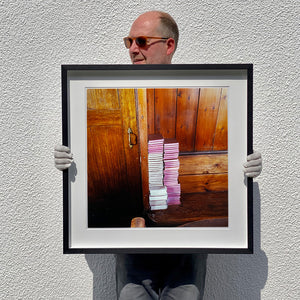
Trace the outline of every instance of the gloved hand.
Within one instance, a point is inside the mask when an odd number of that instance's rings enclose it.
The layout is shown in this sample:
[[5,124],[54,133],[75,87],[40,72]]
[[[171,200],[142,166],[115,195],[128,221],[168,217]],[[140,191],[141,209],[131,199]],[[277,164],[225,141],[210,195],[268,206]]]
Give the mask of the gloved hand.
[[62,171],[70,167],[72,162],[73,162],[73,155],[70,150],[69,147],[61,145],[56,145],[54,149],[54,162],[55,166],[58,170]]
[[245,176],[254,178],[261,174],[262,166],[262,162],[261,153],[255,151],[255,152],[247,156],[247,162],[243,164],[244,168],[243,170],[245,174]]

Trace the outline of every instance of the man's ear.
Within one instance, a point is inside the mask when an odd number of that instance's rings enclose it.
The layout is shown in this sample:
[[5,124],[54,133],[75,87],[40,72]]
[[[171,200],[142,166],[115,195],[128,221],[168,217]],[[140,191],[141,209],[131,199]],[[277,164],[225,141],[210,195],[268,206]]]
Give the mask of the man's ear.
[[167,55],[170,55],[174,54],[175,48],[175,40],[173,38],[169,38],[166,43],[167,47]]

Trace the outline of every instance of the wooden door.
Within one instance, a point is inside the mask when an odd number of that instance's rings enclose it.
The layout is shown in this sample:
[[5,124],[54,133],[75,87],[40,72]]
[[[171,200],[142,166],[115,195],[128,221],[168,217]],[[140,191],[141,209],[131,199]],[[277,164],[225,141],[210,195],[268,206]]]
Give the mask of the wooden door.
[[[137,119],[135,95],[134,89],[87,89],[87,134],[88,168],[88,219],[89,227],[117,227],[121,226],[130,227],[130,222],[131,218],[142,215],[142,198],[141,185],[140,162],[138,139]],[[129,141],[134,145],[130,146]],[[132,133],[128,132],[129,128]]]

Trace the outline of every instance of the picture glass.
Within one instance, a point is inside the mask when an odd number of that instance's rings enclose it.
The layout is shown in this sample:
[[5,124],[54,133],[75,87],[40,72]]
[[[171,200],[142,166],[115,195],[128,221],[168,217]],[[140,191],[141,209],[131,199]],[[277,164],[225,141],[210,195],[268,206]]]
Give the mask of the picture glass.
[[[179,88],[95,88],[86,90],[88,179],[88,227],[130,227],[133,219],[137,217],[145,217],[147,227],[175,226],[228,226],[228,160],[227,113],[228,87],[203,87]],[[141,114],[145,115],[143,119],[138,118]]]

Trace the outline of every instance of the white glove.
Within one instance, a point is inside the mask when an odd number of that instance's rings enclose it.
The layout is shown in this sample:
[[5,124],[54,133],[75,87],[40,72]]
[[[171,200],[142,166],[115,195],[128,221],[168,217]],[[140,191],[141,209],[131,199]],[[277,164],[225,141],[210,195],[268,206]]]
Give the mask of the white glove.
[[61,145],[56,145],[54,149],[54,162],[55,166],[58,170],[62,171],[70,167],[72,162],[73,162],[73,155],[69,147]]
[[254,178],[255,177],[259,176],[262,170],[262,162],[261,153],[255,151],[255,152],[247,156],[247,162],[243,165],[244,167],[243,172],[244,170],[245,176]]

